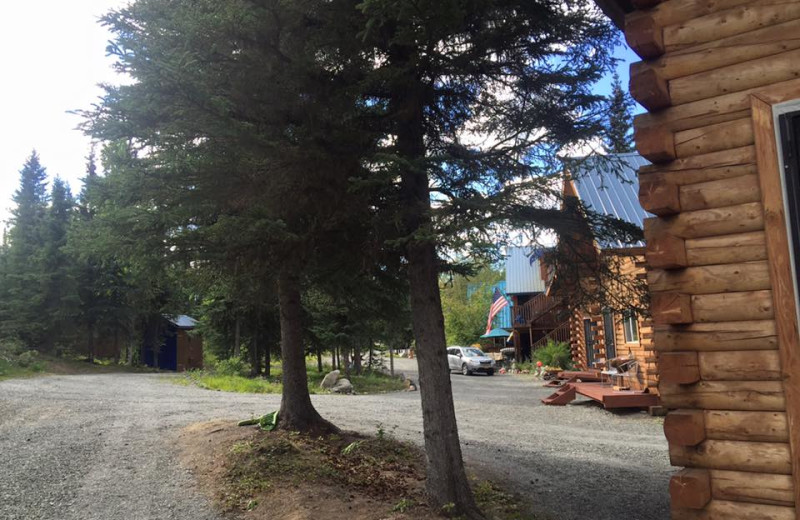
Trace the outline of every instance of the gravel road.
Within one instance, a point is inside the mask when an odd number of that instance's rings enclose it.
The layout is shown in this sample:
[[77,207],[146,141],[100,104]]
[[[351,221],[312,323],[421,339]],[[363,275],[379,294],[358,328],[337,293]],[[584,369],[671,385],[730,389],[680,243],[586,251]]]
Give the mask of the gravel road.
[[[0,382],[0,520],[42,519],[65,520],[190,520],[219,520],[205,499],[194,488],[191,475],[178,465],[173,442],[182,426],[211,419],[243,419],[278,408],[278,395],[230,394],[174,385],[158,374],[105,374],[45,377]],[[538,511],[553,519],[656,519],[668,517],[667,483],[671,472],[660,421],[642,413],[613,414],[580,400],[567,407],[541,406],[539,399],[551,393],[539,385],[508,376],[466,376],[451,375],[464,454],[474,474],[490,476],[497,482],[526,495]],[[313,395],[313,399],[320,412],[340,427],[374,434],[379,424],[398,437],[422,443],[422,427],[418,392],[363,396]],[[413,361],[399,359],[396,368],[413,374]]]

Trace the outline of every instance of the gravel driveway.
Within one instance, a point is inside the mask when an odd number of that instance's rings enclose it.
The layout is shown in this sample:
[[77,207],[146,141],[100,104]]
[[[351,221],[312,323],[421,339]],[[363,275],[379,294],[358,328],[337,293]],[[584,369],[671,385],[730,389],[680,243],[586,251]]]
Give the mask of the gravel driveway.
[[[278,395],[227,394],[171,384],[160,374],[107,374],[48,377],[0,382],[0,519],[106,520],[173,519],[210,520],[219,518],[194,488],[191,475],[178,465],[172,441],[181,427],[200,420],[248,418],[278,408]],[[468,376],[452,375],[453,386],[465,458],[475,473],[489,475],[496,481],[526,495],[539,511],[554,519],[656,519],[669,517],[667,489],[670,470],[660,419],[637,413],[620,415],[606,412],[589,403],[577,401],[568,407],[543,407],[538,400],[551,393],[540,386],[509,376]],[[342,427],[374,434],[380,424],[398,437],[422,443],[419,394],[415,392],[365,396],[313,395],[313,401],[323,415]],[[397,360],[397,368],[411,374],[415,368],[412,360]]]

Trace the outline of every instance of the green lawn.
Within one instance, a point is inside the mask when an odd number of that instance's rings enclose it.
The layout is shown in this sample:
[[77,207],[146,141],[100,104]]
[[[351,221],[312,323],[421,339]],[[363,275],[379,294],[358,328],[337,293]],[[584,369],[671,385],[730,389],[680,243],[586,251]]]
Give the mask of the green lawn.
[[[238,375],[230,375],[216,374],[210,371],[190,371],[175,379],[176,383],[184,385],[194,385],[204,389],[243,393],[269,393],[276,394],[282,391],[280,366],[272,366],[270,378],[251,378]],[[351,375],[350,380],[356,392],[360,394],[390,392],[404,390],[404,384],[400,379],[375,372],[366,372],[361,375]],[[327,393],[319,387],[321,382],[328,370],[319,373],[315,366],[309,366],[307,371],[309,380],[308,387],[311,394]]]

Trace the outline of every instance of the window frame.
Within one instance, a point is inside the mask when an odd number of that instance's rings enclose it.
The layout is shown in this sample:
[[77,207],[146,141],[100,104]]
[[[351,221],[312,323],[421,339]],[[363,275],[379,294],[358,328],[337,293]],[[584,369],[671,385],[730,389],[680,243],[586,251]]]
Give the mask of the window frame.
[[635,344],[640,342],[640,334],[638,320],[636,313],[632,310],[629,310],[623,313],[623,333],[626,344]]

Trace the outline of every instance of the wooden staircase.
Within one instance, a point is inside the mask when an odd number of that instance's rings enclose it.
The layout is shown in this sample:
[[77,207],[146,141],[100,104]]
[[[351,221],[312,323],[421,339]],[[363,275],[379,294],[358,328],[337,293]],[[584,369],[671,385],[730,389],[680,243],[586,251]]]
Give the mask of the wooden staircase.
[[570,383],[566,383],[551,395],[541,400],[543,404],[547,405],[564,406],[577,398],[576,388]]
[[570,339],[570,322],[568,318],[567,320],[561,323],[555,328],[538,340],[531,346],[531,350],[534,351],[544,346],[551,340],[557,343],[569,343]]

